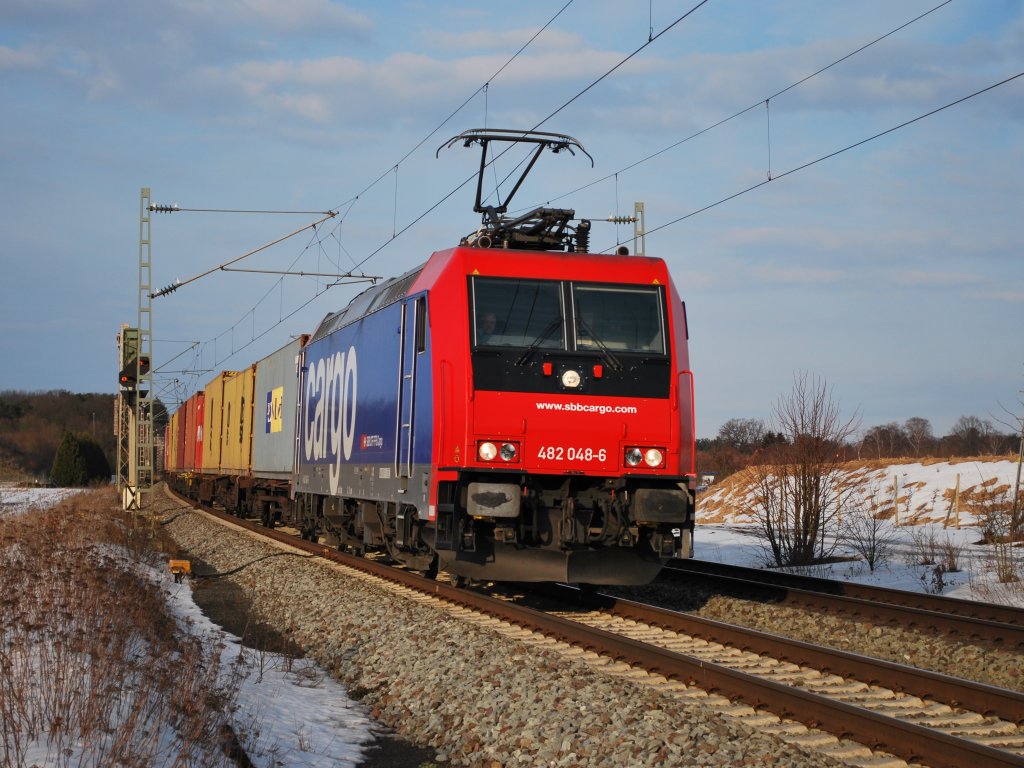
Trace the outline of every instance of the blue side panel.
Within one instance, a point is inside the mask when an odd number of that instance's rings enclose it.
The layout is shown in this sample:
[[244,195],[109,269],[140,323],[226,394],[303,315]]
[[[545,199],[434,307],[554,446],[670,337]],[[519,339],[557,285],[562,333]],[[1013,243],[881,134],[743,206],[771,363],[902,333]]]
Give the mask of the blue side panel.
[[[411,318],[416,297],[407,297],[305,346],[298,423],[299,437],[295,491],[376,499],[391,499],[407,487],[418,489],[420,481],[413,483],[398,476],[408,467],[404,453],[401,467],[396,461],[396,448],[401,429],[399,410],[402,382],[400,377],[402,313],[404,304],[408,304],[407,318]],[[414,477],[429,469],[432,438],[432,396],[429,333],[425,352],[418,353],[407,343],[406,354],[415,353],[415,403],[412,460]],[[418,498],[402,497],[419,506]],[[412,329],[407,319],[408,336]]]

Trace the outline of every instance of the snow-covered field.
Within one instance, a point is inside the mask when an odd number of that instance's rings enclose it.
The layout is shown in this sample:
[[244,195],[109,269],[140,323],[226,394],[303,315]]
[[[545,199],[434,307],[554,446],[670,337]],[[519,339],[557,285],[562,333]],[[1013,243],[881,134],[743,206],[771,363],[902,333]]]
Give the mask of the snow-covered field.
[[[992,547],[980,544],[986,506],[994,499],[1012,499],[1018,466],[1013,460],[897,464],[851,471],[847,477],[858,498],[886,517],[882,534],[894,541],[892,554],[873,572],[860,560],[806,568],[815,576],[866,583],[918,592],[926,591],[964,599],[1009,603],[1024,606],[1024,583],[1002,584],[996,579]],[[752,515],[753,495],[750,487],[729,478],[718,486],[713,486],[699,498],[694,554],[698,559],[763,568],[765,561],[757,536],[757,526]],[[945,571],[936,582],[935,565],[920,565],[912,562],[927,542],[944,548],[947,543],[959,553],[960,571]],[[1024,547],[1015,547],[1010,552],[1018,576],[1024,580]],[[840,544],[838,555],[852,555],[852,550]]]
[[21,488],[14,485],[0,483],[0,517],[13,514],[19,514],[33,507],[47,507],[58,503],[63,499],[80,492],[81,489],[67,488]]

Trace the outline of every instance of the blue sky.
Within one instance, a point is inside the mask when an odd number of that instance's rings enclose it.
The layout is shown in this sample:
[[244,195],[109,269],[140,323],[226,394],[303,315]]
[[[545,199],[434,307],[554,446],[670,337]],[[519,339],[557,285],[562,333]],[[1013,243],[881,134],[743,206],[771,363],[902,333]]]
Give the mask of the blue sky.
[[[791,171],[1024,71],[1024,3],[956,0],[799,85],[784,89],[939,5],[939,1],[709,0],[540,127],[576,136],[596,160],[548,154],[515,200],[522,206],[551,202],[597,220],[645,203],[648,253],[666,259],[688,307],[699,435],[712,437],[729,417],[766,417],[800,370],[825,378],[845,414],[859,411],[864,428],[921,415],[942,435],[965,413],[989,419],[1018,404],[1024,384],[1024,233],[1024,77],[800,171]],[[465,128],[533,128],[697,3],[575,0],[512,62],[501,68],[559,9],[562,3],[332,2],[326,0],[133,3],[92,0],[8,0],[0,6],[0,226],[3,248],[0,288],[0,389],[115,391],[117,329],[136,320],[140,187],[150,187],[154,201],[188,208],[337,211],[343,215],[237,264],[252,269],[398,275],[476,228],[471,184],[451,194],[476,169],[477,152],[436,148]],[[158,394],[171,403],[223,369],[241,368],[312,328],[362,289],[318,278],[218,272],[152,302]],[[184,213],[153,215],[153,287],[201,273],[314,221],[317,216]],[[595,250],[632,238],[632,228],[594,223]],[[490,181],[508,174],[519,158],[509,154]],[[698,214],[704,208],[769,179],[773,181]]]

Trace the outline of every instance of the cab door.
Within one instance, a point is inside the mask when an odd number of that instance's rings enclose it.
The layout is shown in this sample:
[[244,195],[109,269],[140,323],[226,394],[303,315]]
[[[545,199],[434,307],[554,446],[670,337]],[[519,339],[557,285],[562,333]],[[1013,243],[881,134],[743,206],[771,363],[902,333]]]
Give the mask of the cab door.
[[418,356],[425,350],[426,324],[426,297],[422,295],[403,301],[400,322],[400,344],[398,400],[396,411],[396,429],[394,474],[400,481],[403,490],[407,489],[408,479],[412,473],[414,449],[416,437],[415,428],[415,410]]

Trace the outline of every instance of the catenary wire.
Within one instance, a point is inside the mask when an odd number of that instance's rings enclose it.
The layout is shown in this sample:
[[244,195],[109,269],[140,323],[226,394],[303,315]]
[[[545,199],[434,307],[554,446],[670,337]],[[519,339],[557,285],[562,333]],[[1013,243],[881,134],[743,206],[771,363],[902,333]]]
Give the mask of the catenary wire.
[[[548,199],[548,203],[568,197],[607,181],[654,159],[733,120],[738,118],[812,79],[937,11],[953,1],[945,0],[939,4],[839,58],[768,96],[716,122],[594,181]],[[528,210],[535,205],[519,210]]]
[[672,226],[773,182],[801,171],[925,119],[1020,78],[1024,76],[1024,72],[1021,72],[906,121],[849,145],[826,154],[750,186],[677,218],[651,229],[647,230],[646,234],[652,234]]

